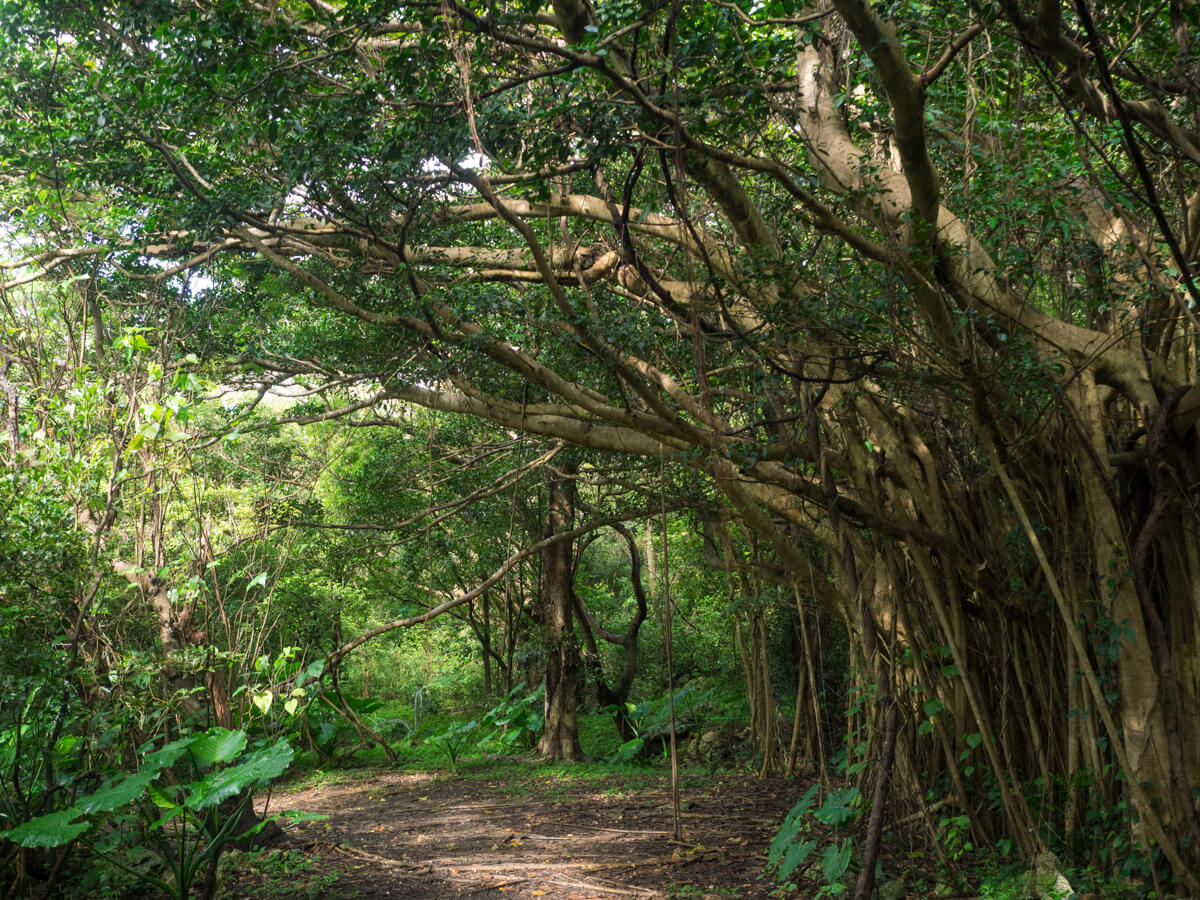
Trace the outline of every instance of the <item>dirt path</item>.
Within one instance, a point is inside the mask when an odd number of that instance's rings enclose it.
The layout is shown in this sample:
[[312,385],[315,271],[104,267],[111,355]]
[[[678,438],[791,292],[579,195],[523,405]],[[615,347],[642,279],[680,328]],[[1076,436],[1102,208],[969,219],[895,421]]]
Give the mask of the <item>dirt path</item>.
[[[536,765],[514,764],[511,774],[492,767],[486,774],[452,776],[381,769],[355,773],[355,781],[291,791],[272,799],[273,809],[292,808],[329,815],[328,820],[289,827],[289,840],[325,872],[338,872],[337,889],[344,895],[364,898],[529,897],[611,900],[615,897],[766,897],[770,884],[758,880],[768,841],[797,794],[795,782],[767,782],[739,775],[684,777],[683,843],[672,842],[669,780],[659,773],[619,775],[540,775]],[[254,896],[254,884],[246,883],[244,896]]]

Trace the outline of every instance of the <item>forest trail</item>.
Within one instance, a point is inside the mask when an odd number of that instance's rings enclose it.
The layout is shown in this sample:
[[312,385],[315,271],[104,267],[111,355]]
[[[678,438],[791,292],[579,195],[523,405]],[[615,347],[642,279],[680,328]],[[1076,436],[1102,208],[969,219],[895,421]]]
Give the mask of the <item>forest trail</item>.
[[[796,782],[761,780],[738,774],[685,777],[682,790],[684,842],[672,842],[669,777],[659,773],[570,775],[526,765],[509,777],[489,766],[485,775],[472,775],[469,762],[458,775],[376,769],[356,771],[352,780],[277,792],[270,802],[270,810],[295,809],[330,816],[325,820],[288,827],[289,847],[302,851],[322,872],[339,874],[334,896],[366,898],[537,897],[577,900],[611,900],[615,897],[765,897],[772,884],[760,879],[769,840],[797,795]],[[245,877],[235,890],[236,897],[261,895],[252,877]]]

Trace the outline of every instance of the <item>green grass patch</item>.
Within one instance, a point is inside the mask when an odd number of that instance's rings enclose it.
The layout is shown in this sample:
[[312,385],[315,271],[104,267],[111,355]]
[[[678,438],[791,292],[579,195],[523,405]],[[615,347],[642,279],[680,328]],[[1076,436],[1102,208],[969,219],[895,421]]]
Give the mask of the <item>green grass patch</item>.
[[298,850],[268,850],[244,852],[234,850],[224,855],[220,863],[217,898],[243,896],[247,887],[253,887],[253,896],[267,900],[300,900],[307,897],[313,900],[349,900],[359,895],[356,889],[339,887],[339,873],[317,865],[313,860]]

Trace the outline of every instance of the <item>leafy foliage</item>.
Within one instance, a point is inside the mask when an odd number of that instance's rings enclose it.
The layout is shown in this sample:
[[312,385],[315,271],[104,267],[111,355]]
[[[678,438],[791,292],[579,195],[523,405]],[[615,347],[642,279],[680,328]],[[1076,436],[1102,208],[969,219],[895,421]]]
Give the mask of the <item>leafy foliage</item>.
[[[4,832],[0,836],[28,848],[54,848],[80,839],[89,832],[98,833],[100,824],[111,819],[116,827],[89,842],[91,851],[120,867],[119,840],[144,839],[158,854],[170,878],[142,875],[173,897],[187,898],[202,867],[214,867],[227,844],[253,835],[270,820],[262,820],[247,829],[242,823],[255,789],[284,773],[292,759],[292,748],[283,740],[246,751],[247,737],[244,732],[216,728],[169,743],[145,755],[139,770],[113,777],[103,788],[76,800],[71,807],[38,816]],[[161,779],[165,771],[189,772],[192,780]]]
[[[73,749],[104,763],[182,725],[269,717],[311,698],[309,686],[267,684],[255,661],[296,646],[304,660],[328,659],[330,684],[451,707],[537,680],[588,609],[566,609],[550,647],[537,546],[547,521],[544,473],[574,472],[594,520],[663,521],[656,597],[671,614],[643,632],[640,698],[665,691],[667,622],[681,621],[677,674],[743,674],[763,771],[839,761],[853,780],[869,776],[878,697],[866,682],[885,681],[915,736],[899,743],[908,799],[953,793],[959,850],[999,834],[1026,855],[1065,834],[1081,859],[1109,852],[1111,834],[1131,835],[1113,865],[1198,893],[1193,746],[1200,742],[1193,597],[1200,566],[1190,542],[1198,504],[1197,177],[1195,4],[1039,4],[840,0],[815,14],[797,2],[534,4],[144,2],[118,5],[45,1],[0,6],[0,162],[4,167],[3,365],[13,517],[2,564],[3,736],[12,768],[1,814],[16,823],[54,807]],[[630,612],[600,546],[574,573],[601,625]],[[796,684],[793,738],[783,761],[778,696]],[[591,671],[609,676],[634,656],[589,649]],[[850,865],[840,843],[822,858],[831,891]],[[845,738],[837,715],[848,695],[859,699]],[[380,635],[440,618],[421,638]],[[48,649],[15,646],[28,626]]]
[[845,893],[856,844],[851,836],[837,838],[844,828],[857,819],[861,812],[862,796],[857,788],[838,788],[828,792],[819,806],[814,807],[822,785],[812,785],[788,813],[769,846],[767,867],[780,884],[786,885],[798,882],[815,862],[814,852],[818,850],[824,836],[816,831],[813,820],[828,828],[835,837],[826,844],[821,856],[821,880],[817,896],[838,896]]

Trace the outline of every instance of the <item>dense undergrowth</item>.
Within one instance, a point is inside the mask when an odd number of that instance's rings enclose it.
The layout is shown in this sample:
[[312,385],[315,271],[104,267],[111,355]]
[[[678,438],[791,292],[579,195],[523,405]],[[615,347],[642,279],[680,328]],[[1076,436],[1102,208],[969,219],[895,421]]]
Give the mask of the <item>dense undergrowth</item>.
[[[23,825],[5,833],[4,858],[31,896],[41,884],[48,896],[109,898],[160,892],[173,896],[213,896],[247,876],[311,896],[338,896],[335,876],[290,849],[246,849],[263,823],[239,819],[253,792],[273,791],[272,810],[283,810],[293,789],[356,781],[386,768],[435,774],[441,778],[507,782],[517,796],[528,780],[553,778],[565,795],[571,785],[620,778],[635,787],[642,778],[660,779],[669,767],[669,709],[665,694],[617,709],[582,698],[578,736],[589,761],[571,764],[542,762],[535,752],[544,709],[542,692],[519,685],[488,707],[460,706],[463,692],[454,682],[419,686],[402,698],[363,697],[325,690],[322,665],[285,653],[256,663],[258,681],[241,692],[238,730],[198,729],[171,742],[148,740],[122,766],[100,746],[91,752],[102,769],[85,770],[73,761],[80,745],[64,731],[48,755],[32,753],[48,720],[34,718],[4,732],[0,748],[9,777],[4,786],[8,823]],[[824,783],[813,766],[799,765],[792,784],[799,800],[764,853],[763,883],[785,897],[817,885],[821,895],[846,895],[857,873],[869,796],[859,778],[864,747],[852,734],[839,746],[828,747],[830,770]],[[888,863],[877,871],[883,897],[959,895],[1005,900],[1048,895],[1008,840],[981,846],[972,836],[970,817],[931,796],[925,814],[890,823],[886,833]],[[732,678],[696,678],[674,693],[677,749],[685,778],[698,784],[727,772],[756,773],[763,762],[749,735],[750,712],[743,686]],[[1041,862],[1047,882],[1061,877],[1079,896],[1142,898],[1155,896],[1152,870],[1129,842],[1122,810],[1092,807],[1090,826],[1107,831],[1113,859],[1097,859],[1093,867],[1073,868]],[[138,733],[134,719],[113,718],[108,740],[116,744]],[[1046,833],[1046,844],[1068,860],[1071,850],[1058,835]],[[1027,803],[1039,804],[1038,785],[1026,787]],[[11,773],[37,775],[27,789]],[[625,721],[625,737],[616,728],[618,711]]]
[[[534,751],[542,724],[542,692],[519,686],[487,708],[454,707],[451,694],[420,688],[404,699],[368,698],[322,691],[320,663],[304,666],[285,653],[278,671],[269,659],[258,666],[264,678],[287,671],[291,688],[247,690],[242,729],[198,731],[165,747],[152,742],[139,750],[138,765],[102,775],[73,771],[64,765],[71,748],[69,740],[52,753],[61,766],[57,778],[72,799],[57,811],[27,818],[24,825],[5,834],[9,861],[18,842],[26,876],[49,882],[50,896],[117,897],[160,891],[175,896],[217,896],[221,885],[248,876],[311,896],[337,896],[336,878],[290,849],[238,850],[222,861],[223,852],[262,827],[237,821],[252,791],[273,790],[273,809],[286,809],[290,790],[355,781],[385,768],[435,773],[442,778],[501,780],[518,795],[527,780],[553,778],[566,793],[572,784],[621,778],[633,785],[646,776],[660,778],[669,765],[669,713],[665,695],[621,709],[632,739],[618,734],[614,709],[585,703],[578,718],[580,742],[589,761],[570,764],[541,762]],[[793,784],[800,799],[765,852],[763,878],[783,897],[815,882],[823,896],[843,895],[853,885],[868,798],[854,778],[860,748],[849,742],[831,752],[832,771],[826,783],[815,782],[816,771],[799,771]],[[969,817],[931,799],[925,816],[896,823],[886,831],[889,861],[878,873],[884,896],[976,895],[991,900],[1017,900],[1041,890],[1009,841],[981,847],[972,840]],[[724,772],[754,772],[762,762],[748,737],[749,710],[741,687],[734,680],[698,679],[675,693],[677,747],[685,778],[701,783]],[[1064,869],[1055,860],[1044,877],[1064,877],[1081,897],[1155,897],[1144,861],[1126,845],[1119,877],[1101,875],[1102,868]],[[4,763],[13,772],[27,753],[16,737],[35,738],[35,730],[5,731]],[[1113,853],[1122,852],[1119,809],[1105,822],[1097,812],[1093,826],[1111,829]],[[158,778],[160,771],[190,759],[193,781]],[[222,808],[218,802],[240,797],[241,809]],[[4,791],[11,804],[14,793],[11,778]],[[1039,802],[1032,788],[1027,800]]]
[[[983,900],[1022,900],[1027,897],[1156,898],[1145,860],[1114,830],[1113,853],[1127,850],[1119,876],[1105,874],[1105,867],[1064,867],[1052,853],[1032,864],[1015,853],[1010,841],[979,847],[972,841],[968,817],[933,802],[922,823],[911,818],[888,829],[889,865],[878,872],[883,897],[977,896]],[[418,716],[411,701],[383,701],[373,708],[368,720],[380,732],[401,730],[390,764],[408,771],[433,773],[442,778],[508,782],[515,797],[530,780],[553,780],[564,798],[583,785],[622,777],[634,790],[642,778],[660,780],[670,763],[665,746],[650,741],[635,752],[617,735],[611,711],[592,710],[579,716],[580,740],[590,760],[583,763],[548,763],[535,758],[528,737],[524,747],[478,724],[490,720],[486,711],[449,709]],[[845,775],[847,754],[842,754],[841,777],[824,784],[811,782],[811,771],[794,781],[798,795],[803,784],[812,784],[783,822],[773,845],[764,849],[763,879],[780,896],[795,896],[803,873],[820,884],[820,897],[848,894],[857,871],[856,849],[866,810],[863,795]],[[744,700],[711,703],[712,692],[701,692],[701,716],[689,721],[684,701],[680,745],[683,779],[699,786],[726,773],[756,772],[759,762],[746,738],[747,711]],[[390,761],[382,746],[358,743],[339,765],[323,765],[315,751],[302,752],[281,791],[369,779]],[[642,711],[648,723],[666,705],[663,697]],[[1093,816],[1098,827],[1118,828],[1122,810],[1112,810],[1108,824]],[[807,853],[787,858],[791,848],[808,845]],[[512,702],[502,702],[496,709],[511,710]],[[451,748],[448,734],[458,742]],[[1031,788],[1030,802],[1038,800]]]

